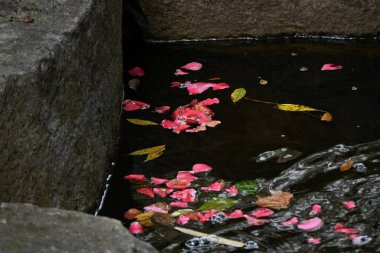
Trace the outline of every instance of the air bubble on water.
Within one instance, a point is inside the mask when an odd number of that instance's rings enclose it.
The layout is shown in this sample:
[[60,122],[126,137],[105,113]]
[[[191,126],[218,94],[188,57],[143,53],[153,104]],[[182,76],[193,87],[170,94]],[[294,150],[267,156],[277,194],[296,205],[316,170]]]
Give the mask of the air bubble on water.
[[353,239],[352,242],[353,245],[360,246],[370,243],[372,240],[372,238],[366,235],[362,236],[360,236]]
[[244,249],[258,249],[259,247],[257,243],[253,241],[249,241],[244,244]]
[[355,91],[359,88],[355,86],[354,86],[353,85],[351,89],[354,91]]
[[257,156],[256,161],[257,162],[264,162],[275,157],[276,153],[273,151],[268,151],[263,153],[262,153]]
[[281,136],[282,138],[286,137],[286,135],[282,134]]
[[300,71],[303,72],[308,71],[308,67],[303,66],[303,67],[300,68]]
[[291,56],[297,56],[298,54],[299,53],[293,52],[292,51]]
[[211,219],[212,224],[224,224],[227,219],[228,219],[226,215],[222,212],[218,212],[218,213],[212,216],[211,215],[210,221]]
[[367,167],[362,163],[354,163],[352,167],[355,172],[363,173],[367,171]]

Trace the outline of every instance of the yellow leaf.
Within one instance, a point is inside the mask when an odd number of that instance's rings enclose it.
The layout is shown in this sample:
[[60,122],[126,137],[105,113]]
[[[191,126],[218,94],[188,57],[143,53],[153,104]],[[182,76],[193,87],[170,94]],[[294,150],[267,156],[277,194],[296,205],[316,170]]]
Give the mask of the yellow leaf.
[[133,124],[145,126],[152,125],[159,125],[156,123],[151,121],[138,119],[132,118],[128,118],[130,119],[126,119]]
[[165,149],[165,146],[167,145],[160,145],[162,146],[157,146],[143,149],[135,151],[127,155],[147,155],[157,153],[162,151],[162,153]]
[[161,156],[162,154],[163,156],[164,150],[154,153],[152,153],[148,154],[147,158],[143,161],[145,162],[156,159],[157,158]]
[[332,120],[332,115],[328,112],[326,112],[322,115],[321,120],[322,121],[327,121],[328,122]]
[[146,212],[141,214],[140,214],[136,216],[135,217],[138,222],[143,226],[147,226],[147,227],[151,226],[155,226],[154,225],[151,220],[152,216],[156,213],[152,212]]
[[236,103],[238,101],[243,98],[246,94],[246,90],[243,88],[237,88],[239,89],[235,89],[232,93],[231,96],[232,102]]
[[293,104],[278,104],[277,107],[277,109],[285,111],[320,111],[320,110],[313,108],[301,105]]
[[261,85],[265,85],[269,82],[268,81],[264,79],[260,79],[260,83]]

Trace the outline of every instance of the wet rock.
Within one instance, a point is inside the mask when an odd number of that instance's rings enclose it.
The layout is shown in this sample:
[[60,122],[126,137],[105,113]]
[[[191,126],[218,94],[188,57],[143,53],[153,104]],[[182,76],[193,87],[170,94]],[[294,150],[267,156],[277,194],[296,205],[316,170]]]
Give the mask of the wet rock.
[[27,204],[0,203],[0,235],[0,252],[25,253],[33,252],[46,253],[51,252],[62,253],[73,252],[80,253],[97,252],[102,253],[107,252],[118,253],[131,252],[152,253],[157,252],[152,246],[137,239],[129,233],[125,227],[117,220],[89,215],[78,212],[55,209],[46,209]]
[[375,34],[379,32],[380,17],[378,14],[380,7],[375,0],[365,1],[328,0],[322,2],[313,0],[294,1],[288,0],[283,1],[275,0],[259,1],[245,0],[236,2],[227,0],[213,1],[196,0],[192,1],[184,0],[136,0],[129,3],[129,12],[134,14],[140,26],[144,30],[146,38],[153,39],[198,39],[252,36],[256,37],[272,35],[301,33],[343,35],[352,35],[357,36],[370,33]]
[[[102,186],[117,130],[122,94],[121,17],[121,0],[111,0],[106,2],[89,0],[80,1],[72,0],[21,0],[19,1],[0,1],[0,165],[0,200],[8,202],[28,202],[47,207],[56,207],[87,211],[93,209],[101,195]],[[34,22],[18,22],[29,16]]]

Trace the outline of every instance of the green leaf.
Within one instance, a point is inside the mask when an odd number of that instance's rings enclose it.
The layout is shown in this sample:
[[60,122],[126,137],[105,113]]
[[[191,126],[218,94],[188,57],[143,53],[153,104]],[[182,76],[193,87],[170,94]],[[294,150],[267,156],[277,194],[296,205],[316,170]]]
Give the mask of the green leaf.
[[146,155],[162,152],[165,150],[165,146],[167,145],[160,145],[162,146],[157,146],[143,149],[135,151],[127,155]]
[[257,193],[256,192],[258,188],[258,184],[254,181],[250,181],[248,180],[246,181],[242,181],[235,183],[235,185],[238,189],[240,194],[245,195]]
[[198,211],[207,210],[215,210],[222,211],[230,207],[234,206],[237,202],[236,200],[225,198],[216,197],[209,200],[202,205],[198,208]]
[[236,103],[238,101],[242,99],[246,94],[246,90],[243,88],[239,88],[237,89],[236,89],[232,92],[231,97],[232,102]]
[[164,150],[160,151],[159,151],[155,153],[149,153],[147,157],[144,161],[145,162],[156,159],[157,158],[163,155],[164,154]]
[[313,108],[301,105],[293,104],[278,104],[277,107],[277,109],[285,111],[322,111],[314,108]]
[[133,118],[129,118],[126,120],[133,124],[145,126],[152,125],[159,125],[156,123],[151,121],[138,119]]

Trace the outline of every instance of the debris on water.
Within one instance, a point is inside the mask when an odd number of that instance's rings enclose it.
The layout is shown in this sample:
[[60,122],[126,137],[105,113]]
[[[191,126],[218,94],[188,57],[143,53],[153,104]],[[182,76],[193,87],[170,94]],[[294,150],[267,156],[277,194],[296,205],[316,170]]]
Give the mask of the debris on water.
[[260,207],[264,207],[276,209],[287,209],[290,202],[293,197],[293,193],[278,191],[270,190],[271,196],[267,196],[263,197],[261,196],[257,196],[257,198],[256,205]]
[[290,219],[282,222],[281,224],[287,226],[296,225],[299,221],[297,217],[293,217]]
[[359,88],[355,86],[354,86],[353,85],[351,89],[354,91],[355,91]]
[[216,90],[220,90],[225,89],[231,87],[227,84],[225,83],[221,83],[201,82],[197,82],[193,83],[189,81],[187,81],[183,83],[175,82],[171,83],[171,87],[187,88],[189,95],[193,95],[200,94],[209,89],[210,88],[215,91]]
[[300,71],[303,72],[304,72],[308,71],[308,67],[303,66],[303,67],[300,68]]
[[324,64],[321,69],[321,71],[328,71],[335,70],[339,70],[343,68],[343,66],[333,64],[329,63],[328,64]]
[[218,212],[218,213],[212,216],[211,216],[210,220],[212,224],[224,224],[227,220],[228,219],[226,215],[222,212]]
[[186,241],[185,244],[185,246],[191,249],[203,248],[207,247],[206,248],[212,245],[212,243],[208,238],[202,237],[195,237],[191,239]]
[[293,52],[292,51],[291,56],[297,56],[298,54],[299,53]]
[[274,212],[274,211],[268,208],[257,208],[250,213],[253,217],[260,218],[270,216],[275,213]]
[[260,79],[259,83],[261,84],[259,85],[267,85],[268,83],[268,81],[264,79]]
[[257,243],[253,241],[249,241],[244,244],[244,249],[250,250],[253,249],[259,249],[259,247]]
[[309,231],[314,231],[319,229],[323,227],[324,223],[320,218],[316,217],[299,223],[298,222],[297,227],[302,230]]
[[141,77],[145,75],[144,70],[140,67],[135,67],[133,68],[129,70],[128,69],[128,74],[132,76],[136,76]]
[[358,228],[353,228],[343,227],[345,226],[341,223],[336,223],[335,228],[335,232],[339,233],[343,233],[350,234],[356,233],[361,230]]
[[138,88],[140,84],[140,80],[138,79],[131,79],[128,83],[128,87],[131,89],[136,91]]
[[360,246],[365,245],[371,242],[372,240],[372,238],[367,235],[363,235],[365,236],[359,236],[355,238],[352,240],[352,244],[356,246]]
[[365,163],[356,163],[351,167],[353,167],[353,171],[360,173],[365,173],[367,171],[367,167],[363,164]]

